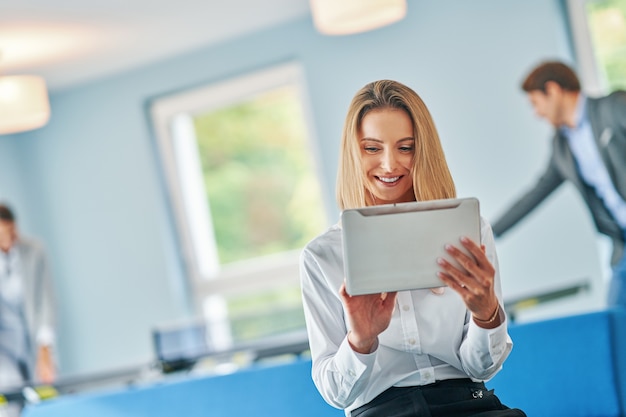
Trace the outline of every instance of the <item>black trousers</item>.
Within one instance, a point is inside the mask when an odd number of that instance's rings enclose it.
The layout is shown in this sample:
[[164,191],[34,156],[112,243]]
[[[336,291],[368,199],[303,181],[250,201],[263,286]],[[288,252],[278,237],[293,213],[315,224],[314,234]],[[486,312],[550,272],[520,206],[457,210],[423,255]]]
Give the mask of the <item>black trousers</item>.
[[474,382],[469,379],[446,380],[423,386],[403,387],[392,387],[382,393],[370,402],[350,412],[350,417],[473,417],[510,417],[527,416],[524,412],[518,409],[511,409],[503,405],[492,390],[487,390],[483,382]]

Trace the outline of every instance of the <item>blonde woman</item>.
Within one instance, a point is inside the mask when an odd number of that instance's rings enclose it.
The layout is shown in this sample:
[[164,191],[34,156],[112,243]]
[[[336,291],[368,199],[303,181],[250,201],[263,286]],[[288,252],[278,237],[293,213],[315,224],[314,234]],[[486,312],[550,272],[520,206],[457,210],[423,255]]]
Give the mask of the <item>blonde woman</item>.
[[[481,243],[464,238],[447,246],[446,250],[464,269],[458,269],[441,258],[437,260],[440,266],[439,276],[448,287],[403,292],[351,296],[345,291],[340,224],[333,226],[308,244],[301,255],[301,279],[305,314],[313,361],[312,372],[314,383],[325,400],[334,407],[344,409],[347,416],[407,417],[412,416],[525,416],[522,411],[503,406],[493,392],[486,389],[483,382],[498,372],[512,348],[502,304],[497,260],[490,226],[481,219]],[[412,89],[396,81],[382,80],[365,85],[353,98],[344,124],[338,173],[337,196],[340,209],[395,203],[451,198],[457,196],[432,117],[422,100]],[[472,256],[467,256],[458,249],[463,245]]]

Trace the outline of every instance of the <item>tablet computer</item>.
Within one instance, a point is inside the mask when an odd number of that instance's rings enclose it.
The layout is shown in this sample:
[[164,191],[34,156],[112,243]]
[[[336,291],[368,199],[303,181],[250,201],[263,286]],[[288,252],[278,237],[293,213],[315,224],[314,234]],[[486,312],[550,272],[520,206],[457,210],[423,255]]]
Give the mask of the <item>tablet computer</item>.
[[455,265],[456,263],[445,251],[444,246],[449,243],[454,245],[467,252],[461,245],[459,240],[461,236],[467,236],[476,242],[480,242],[480,222],[479,203],[476,198],[463,198],[391,204],[344,210],[341,215],[344,268],[347,292],[352,295],[430,288],[444,286],[437,274],[441,269],[436,260],[439,256],[445,258]]

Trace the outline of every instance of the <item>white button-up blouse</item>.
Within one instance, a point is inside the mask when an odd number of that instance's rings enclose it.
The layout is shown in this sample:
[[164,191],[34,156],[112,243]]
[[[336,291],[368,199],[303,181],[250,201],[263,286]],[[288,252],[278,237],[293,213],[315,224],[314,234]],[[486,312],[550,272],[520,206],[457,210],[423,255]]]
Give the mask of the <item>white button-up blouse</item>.
[[[391,386],[410,386],[430,384],[436,381],[455,378],[470,378],[476,381],[488,380],[498,372],[513,347],[507,331],[506,320],[496,329],[483,329],[476,325],[460,296],[449,288],[399,292],[390,325],[379,337],[378,347],[371,354],[360,354],[352,350],[347,341],[349,325],[339,293],[344,276],[340,225],[335,225],[309,243],[301,253],[300,270],[304,310],[313,363],[312,374],[315,385],[325,400],[333,406],[349,411],[367,403]],[[495,290],[502,306],[501,287],[494,241],[490,225],[481,218],[481,244],[485,245],[488,258],[495,268]]]

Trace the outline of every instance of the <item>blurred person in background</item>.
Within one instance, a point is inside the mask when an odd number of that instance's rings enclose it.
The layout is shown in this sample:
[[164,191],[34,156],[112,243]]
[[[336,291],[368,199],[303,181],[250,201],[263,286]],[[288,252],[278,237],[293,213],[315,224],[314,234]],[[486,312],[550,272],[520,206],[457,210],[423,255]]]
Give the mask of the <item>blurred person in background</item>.
[[53,290],[47,257],[44,248],[39,241],[19,235],[14,212],[6,205],[0,203],[0,392],[18,388],[26,384],[50,384],[55,380],[56,370],[53,352],[54,334],[54,301]]
[[536,184],[511,205],[492,225],[494,236],[500,237],[532,211],[562,184],[568,181],[576,187],[589,209],[598,232],[612,238],[613,252],[611,261],[612,271],[607,300],[608,306],[626,306],[626,253],[623,248],[626,237],[626,91],[616,91],[604,97],[590,98],[582,92],[578,77],[570,67],[559,61],[546,61],[537,66],[527,75],[521,87],[526,94],[537,116],[551,124],[555,130],[551,142],[552,152],[548,165]]

